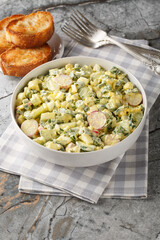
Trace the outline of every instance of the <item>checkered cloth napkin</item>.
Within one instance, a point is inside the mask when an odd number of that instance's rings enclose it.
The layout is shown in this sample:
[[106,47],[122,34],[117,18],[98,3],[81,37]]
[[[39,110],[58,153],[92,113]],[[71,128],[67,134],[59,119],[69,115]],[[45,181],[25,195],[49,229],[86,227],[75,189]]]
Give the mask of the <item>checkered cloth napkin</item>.
[[[147,196],[147,183],[148,161],[148,117],[144,128],[137,142],[127,151],[125,155],[106,163],[96,166],[84,168],[71,168],[55,165],[46,161],[39,156],[34,156],[21,141],[14,128],[12,122],[0,139],[1,152],[0,159],[0,170],[5,171],[22,176],[20,177],[19,191],[24,192],[56,195],[60,195],[64,196],[69,195],[75,196],[92,203],[96,203],[100,197],[114,197],[125,198],[136,197],[141,198]],[[72,50],[67,52],[69,56],[83,55],[104,58],[110,60],[126,68],[139,79],[145,89],[147,96],[149,110],[159,94],[160,84],[160,78],[149,70],[141,63],[116,46],[106,46],[100,49],[90,49],[77,44],[76,43]],[[119,40],[140,45],[142,45],[147,42],[139,41],[132,41],[121,39]]]

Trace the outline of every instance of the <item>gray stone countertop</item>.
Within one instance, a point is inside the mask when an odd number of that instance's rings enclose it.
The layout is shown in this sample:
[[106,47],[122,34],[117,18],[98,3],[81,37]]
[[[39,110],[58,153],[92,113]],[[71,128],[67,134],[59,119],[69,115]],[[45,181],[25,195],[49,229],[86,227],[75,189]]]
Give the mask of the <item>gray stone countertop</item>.
[[[96,206],[72,197],[61,197],[20,194],[18,188],[19,177],[0,172],[0,240],[10,240],[25,239],[32,240],[63,239],[67,240],[72,239],[77,240],[81,239],[86,240],[95,239],[102,240],[106,239],[115,240],[127,239],[132,240],[153,240],[160,239],[160,138],[160,96],[150,111],[149,157],[148,199],[144,200],[101,199]],[[49,0],[44,1],[10,0],[0,0],[0,17],[1,19],[7,16],[18,13],[27,13],[34,9],[44,6],[53,6],[51,12],[54,17],[56,32],[63,38],[61,27],[69,17],[73,9],[78,9],[84,13],[88,18],[113,35],[124,37],[131,39],[147,39],[150,45],[156,48],[160,49],[160,16],[159,12],[160,6],[160,1],[156,0],[133,0],[129,1],[125,0],[111,0],[105,1],[101,0],[71,0],[67,1]],[[15,86],[19,80],[14,82],[6,78],[6,82],[0,80],[0,136],[11,122],[9,107],[11,96]]]

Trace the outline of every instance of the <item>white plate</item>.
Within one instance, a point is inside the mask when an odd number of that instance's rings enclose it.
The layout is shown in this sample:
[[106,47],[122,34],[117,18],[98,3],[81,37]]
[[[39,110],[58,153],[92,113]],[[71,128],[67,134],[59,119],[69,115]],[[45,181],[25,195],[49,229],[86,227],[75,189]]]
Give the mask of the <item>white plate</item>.
[[63,41],[57,33],[54,33],[50,40],[47,42],[52,49],[53,55],[53,59],[57,59],[62,57],[64,52],[64,45]]

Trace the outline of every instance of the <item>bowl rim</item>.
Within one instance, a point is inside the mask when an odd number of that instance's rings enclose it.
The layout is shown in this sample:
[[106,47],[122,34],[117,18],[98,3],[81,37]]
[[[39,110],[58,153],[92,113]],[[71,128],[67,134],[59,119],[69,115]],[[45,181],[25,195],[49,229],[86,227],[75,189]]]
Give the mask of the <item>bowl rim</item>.
[[[50,152],[62,154],[67,155],[77,156],[78,155],[90,155],[95,153],[96,152],[100,152],[105,151],[109,148],[113,148],[113,152],[119,145],[119,147],[129,140],[133,135],[137,133],[145,121],[146,119],[148,109],[147,105],[147,99],[145,91],[139,80],[129,71],[125,68],[116,63],[115,63],[104,58],[100,58],[87,56],[79,55],[81,56],[75,56],[59,58],[59,59],[52,60],[39,66],[32,70],[24,76],[16,86],[13,92],[11,99],[10,105],[10,109],[12,120],[18,131],[25,139],[34,145],[46,150]],[[137,128],[128,136],[124,139],[118,143],[114,144],[116,145],[109,146],[106,148],[101,149],[96,151],[75,153],[59,151],[53,149],[47,148],[44,146],[40,144],[35,142],[26,135],[20,128],[16,120],[15,115],[15,103],[17,94],[21,91],[16,92],[18,91],[17,90],[22,83],[25,82],[25,85],[20,89],[23,89],[26,85],[33,77],[32,76],[29,80],[28,77],[34,73],[34,77],[39,76],[42,74],[35,75],[36,71],[41,69],[43,66],[47,66],[53,63],[60,62],[64,60],[77,59],[77,63],[78,63],[78,59],[84,59],[84,58],[89,60],[102,61],[115,66],[123,71],[128,74],[137,81],[141,88],[140,92],[142,93],[143,101],[145,100],[145,108],[143,116],[141,121]],[[47,71],[52,68],[49,67],[48,70],[43,70],[43,73]],[[110,69],[105,69],[108,70]],[[130,79],[129,80],[132,82]]]

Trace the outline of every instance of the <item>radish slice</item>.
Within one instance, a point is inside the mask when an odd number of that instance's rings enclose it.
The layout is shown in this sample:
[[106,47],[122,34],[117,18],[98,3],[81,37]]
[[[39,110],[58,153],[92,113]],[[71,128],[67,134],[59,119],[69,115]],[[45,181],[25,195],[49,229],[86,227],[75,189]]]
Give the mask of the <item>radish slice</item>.
[[89,125],[93,127],[95,129],[102,129],[106,123],[106,117],[104,113],[99,111],[93,111],[95,112],[91,112],[88,116],[88,119]]
[[36,120],[32,119],[30,120],[26,120],[22,123],[21,128],[21,129],[27,136],[31,137],[36,134],[38,133],[38,122]]
[[113,145],[117,143],[120,142],[120,138],[117,136],[113,134],[109,134],[105,136],[104,141],[105,145],[110,145],[108,146]]
[[52,80],[60,86],[60,88],[68,89],[71,85],[72,83],[72,78],[70,76],[66,75],[59,75],[61,76],[57,76]]
[[139,92],[135,93],[130,93],[125,96],[125,97],[127,101],[130,106],[137,106],[142,103],[143,97],[142,99],[142,94]]
[[98,130],[94,130],[92,131],[97,137],[99,135],[99,131]]

